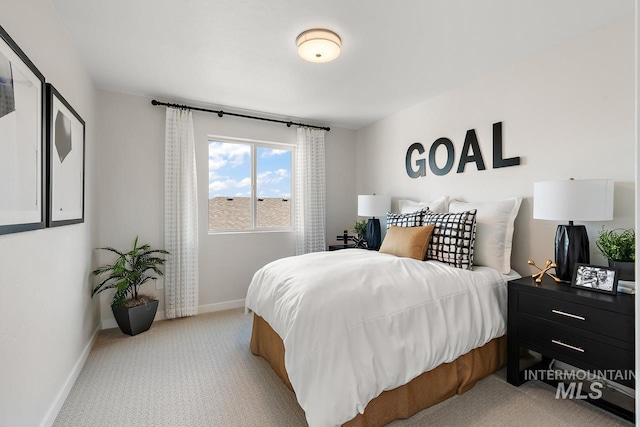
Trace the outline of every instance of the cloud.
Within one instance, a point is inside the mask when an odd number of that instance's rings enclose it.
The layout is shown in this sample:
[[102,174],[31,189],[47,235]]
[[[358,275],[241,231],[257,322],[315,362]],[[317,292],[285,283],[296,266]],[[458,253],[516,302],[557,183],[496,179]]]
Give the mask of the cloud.
[[226,181],[214,181],[209,184],[209,190],[212,191],[221,191],[226,189],[229,187]]
[[227,162],[227,161],[223,159],[218,157],[212,158],[210,156],[209,161],[209,170],[211,171],[219,169],[225,166]]
[[258,185],[263,184],[275,184],[280,182],[289,177],[289,171],[285,169],[279,169],[274,171],[265,171],[257,175],[257,181]]
[[270,178],[270,177],[273,173],[273,171],[264,171],[266,172],[259,173],[257,176],[257,180],[258,184],[269,182]]
[[251,181],[250,177],[246,177],[239,180],[231,179],[219,180],[215,180],[209,183],[209,192],[217,192],[232,188],[241,188],[246,187],[251,185]]
[[270,157],[287,153],[291,152],[289,151],[291,150],[281,149],[262,149],[261,157]]
[[230,167],[236,167],[242,165],[249,160],[251,149],[250,144],[230,143],[215,141],[209,141],[209,170],[218,170],[228,165]]

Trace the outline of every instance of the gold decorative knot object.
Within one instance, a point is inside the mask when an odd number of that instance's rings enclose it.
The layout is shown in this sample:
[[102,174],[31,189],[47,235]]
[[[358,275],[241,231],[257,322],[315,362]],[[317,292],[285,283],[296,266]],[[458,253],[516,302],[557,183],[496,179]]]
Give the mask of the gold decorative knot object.
[[562,282],[562,280],[558,278],[554,275],[548,272],[549,270],[556,267],[556,263],[546,259],[546,263],[544,269],[537,266],[533,260],[529,259],[528,264],[537,268],[540,272],[532,275],[532,278],[534,278],[536,283],[541,283],[543,277],[546,273],[550,277],[557,282]]

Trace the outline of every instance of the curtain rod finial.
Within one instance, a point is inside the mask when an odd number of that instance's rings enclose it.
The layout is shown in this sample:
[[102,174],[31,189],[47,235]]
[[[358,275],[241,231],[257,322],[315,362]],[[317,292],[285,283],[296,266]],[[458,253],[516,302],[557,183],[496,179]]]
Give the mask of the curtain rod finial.
[[151,101],[151,104],[155,106],[156,105],[158,105],[158,101],[154,99]]

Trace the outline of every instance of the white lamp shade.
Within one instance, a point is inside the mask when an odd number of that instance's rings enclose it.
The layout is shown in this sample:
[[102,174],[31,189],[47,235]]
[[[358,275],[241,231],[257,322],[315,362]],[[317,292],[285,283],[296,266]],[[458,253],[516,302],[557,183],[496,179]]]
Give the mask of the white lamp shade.
[[358,216],[369,217],[381,216],[386,214],[390,210],[391,200],[389,196],[373,195],[358,195]]
[[533,210],[534,219],[569,221],[604,221],[613,219],[614,187],[614,180],[600,179],[602,180],[573,180],[540,182],[534,183]]

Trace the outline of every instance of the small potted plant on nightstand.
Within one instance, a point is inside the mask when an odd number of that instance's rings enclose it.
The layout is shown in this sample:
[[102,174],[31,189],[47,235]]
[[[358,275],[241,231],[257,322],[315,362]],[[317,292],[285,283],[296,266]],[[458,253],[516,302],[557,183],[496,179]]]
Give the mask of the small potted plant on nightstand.
[[364,219],[359,221],[355,221],[355,223],[353,227],[353,231],[358,235],[357,239],[355,242],[355,246],[359,248],[365,247],[365,237],[367,229],[367,221],[368,220]]
[[164,265],[166,259],[156,256],[160,254],[170,254],[166,251],[161,249],[151,249],[148,244],[138,245],[138,237],[136,237],[131,250],[125,253],[110,247],[99,248],[119,255],[113,263],[101,266],[91,273],[96,276],[102,276],[102,281],[92,290],[92,296],[109,289],[116,289],[111,305],[114,316],[122,332],[132,336],[148,330],[153,322],[158,306],[158,302],[156,298],[139,293],[139,287],[150,280],[155,280],[164,273],[159,267]]
[[635,231],[632,229],[617,229],[607,230],[603,227],[599,233],[596,241],[596,245],[600,251],[608,260],[609,267],[619,269],[619,279],[624,280],[635,281]]

